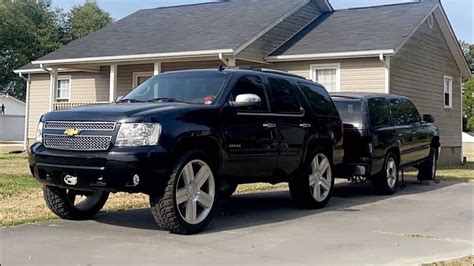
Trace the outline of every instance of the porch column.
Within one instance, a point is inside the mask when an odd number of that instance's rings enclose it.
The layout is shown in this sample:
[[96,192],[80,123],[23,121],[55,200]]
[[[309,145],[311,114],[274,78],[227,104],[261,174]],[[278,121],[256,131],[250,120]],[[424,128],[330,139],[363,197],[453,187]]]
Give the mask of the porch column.
[[117,97],[117,72],[118,68],[117,64],[114,64],[110,65],[110,72],[109,91],[109,102],[111,103],[115,102],[115,101]]
[[162,66],[161,62],[154,62],[154,71],[153,75],[157,75],[161,73],[162,72],[161,68],[162,70]]
[[56,67],[52,67],[50,74],[50,87],[49,106],[49,111],[52,111],[53,109],[53,104],[55,100],[56,96],[57,89],[58,83],[58,68]]

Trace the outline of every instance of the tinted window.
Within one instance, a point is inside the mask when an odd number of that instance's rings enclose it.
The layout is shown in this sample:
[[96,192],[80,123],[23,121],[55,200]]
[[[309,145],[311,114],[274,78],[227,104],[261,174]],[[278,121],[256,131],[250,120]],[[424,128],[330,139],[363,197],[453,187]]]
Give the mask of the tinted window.
[[275,78],[269,78],[268,80],[270,85],[271,97],[271,103],[273,112],[282,113],[301,113],[301,108],[297,96],[295,93],[293,85],[288,81],[283,79]]
[[299,83],[300,88],[308,100],[313,109],[316,113],[320,115],[324,115],[337,116],[338,114],[333,103],[331,98],[327,92],[323,87],[315,85],[304,83]]
[[263,82],[261,78],[257,76],[243,76],[238,80],[233,89],[229,98],[229,101],[234,101],[238,95],[245,94],[254,94],[260,97],[261,103],[259,107],[255,107],[245,108],[241,110],[262,111],[268,111],[267,100],[264,87]]
[[406,124],[405,113],[402,102],[398,99],[390,99],[389,102],[389,104],[392,116],[392,121],[393,125],[404,125]]
[[355,126],[356,127],[360,127],[362,124],[362,108],[361,101],[356,99],[349,99],[336,97],[335,96],[334,101],[341,117],[344,123],[351,124]]
[[418,111],[415,106],[412,102],[406,99],[402,99],[401,101],[402,101],[405,111],[407,115],[407,122],[411,124],[412,123],[422,122],[421,121],[421,116],[420,116]]
[[390,125],[389,116],[389,111],[386,100],[383,98],[372,98],[368,100],[369,111],[370,113],[370,123],[372,127],[374,127]]

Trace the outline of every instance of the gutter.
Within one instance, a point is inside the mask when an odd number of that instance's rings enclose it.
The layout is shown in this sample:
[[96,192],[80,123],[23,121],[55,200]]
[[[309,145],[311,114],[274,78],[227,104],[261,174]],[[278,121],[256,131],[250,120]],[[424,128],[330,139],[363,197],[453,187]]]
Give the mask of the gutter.
[[49,60],[43,60],[33,61],[32,63],[36,65],[39,64],[39,65],[46,64],[48,65],[84,63],[111,63],[123,61],[132,61],[155,60],[177,59],[186,58],[191,58],[207,56],[219,56],[220,53],[225,54],[229,54],[234,55],[234,49],[223,49],[221,50],[205,50],[197,51],[175,52],[166,53],[146,54],[131,55],[113,56],[94,57],[80,58],[61,59]]
[[19,72],[18,74],[20,78],[22,78],[26,83],[26,101],[25,99],[26,106],[25,110],[24,135],[24,139],[23,150],[26,151],[28,147],[28,128],[29,108],[29,103],[30,91],[30,87],[31,79],[29,73],[27,78],[24,76],[22,72]]
[[342,52],[330,53],[308,54],[287,55],[269,56],[264,59],[268,62],[277,62],[298,61],[313,60],[334,59],[357,58],[379,57],[381,54],[390,56],[395,54],[395,52],[392,48],[392,50],[378,50],[358,51]]

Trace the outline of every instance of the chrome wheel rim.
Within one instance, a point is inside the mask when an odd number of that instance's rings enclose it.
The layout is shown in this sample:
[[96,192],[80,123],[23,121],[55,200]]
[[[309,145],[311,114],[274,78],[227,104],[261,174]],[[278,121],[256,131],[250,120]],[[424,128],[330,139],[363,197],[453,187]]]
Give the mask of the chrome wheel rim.
[[309,181],[310,185],[311,193],[313,197],[316,201],[321,202],[325,200],[329,195],[331,189],[332,181],[332,172],[329,159],[323,154],[317,154],[313,159],[311,163],[311,173],[309,176]]
[[386,172],[387,182],[387,183],[390,188],[394,188],[396,184],[397,180],[397,168],[395,159],[391,158],[389,158],[387,162]]
[[77,210],[83,211],[87,211],[93,208],[101,199],[103,194],[104,193],[99,191],[93,192],[83,192],[67,189],[69,190],[66,190],[68,201],[69,199],[70,204],[74,206]]
[[214,177],[211,169],[203,160],[194,160],[185,165],[180,174],[177,183],[175,194],[175,200],[178,212],[183,220],[189,224],[198,224],[205,220],[209,214],[213,206],[215,198],[215,186]]

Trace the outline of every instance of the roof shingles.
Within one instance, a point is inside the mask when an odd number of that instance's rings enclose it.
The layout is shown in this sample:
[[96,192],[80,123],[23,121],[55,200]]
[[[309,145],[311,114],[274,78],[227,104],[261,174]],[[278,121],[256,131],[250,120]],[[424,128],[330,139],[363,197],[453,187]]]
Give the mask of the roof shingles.
[[72,42],[68,45],[49,54],[39,59],[39,61],[49,60],[114,56],[179,52],[228,49],[235,49],[303,2],[304,0],[289,1],[285,0],[233,0],[191,5],[141,10],[127,17],[85,37]]
[[361,8],[341,10],[337,10],[319,21],[316,21],[304,29],[291,40],[271,54],[271,56],[312,54],[346,52],[378,50],[388,50],[395,49],[400,45],[439,2],[432,0],[423,0],[422,2],[398,4],[392,5]]

